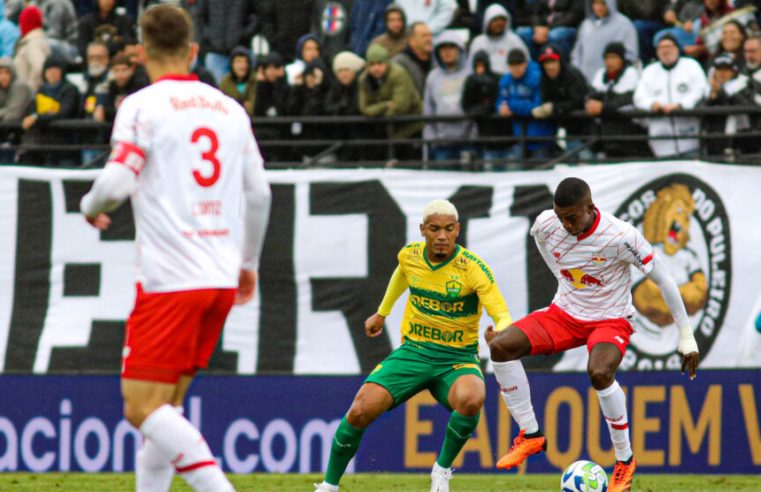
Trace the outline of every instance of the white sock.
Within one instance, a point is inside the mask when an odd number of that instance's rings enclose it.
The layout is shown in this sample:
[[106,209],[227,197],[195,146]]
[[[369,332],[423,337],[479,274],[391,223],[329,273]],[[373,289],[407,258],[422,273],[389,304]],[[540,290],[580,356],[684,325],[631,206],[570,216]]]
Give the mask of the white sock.
[[216,462],[205,440],[198,430],[187,420],[176,412],[172,406],[166,404],[157,409],[147,417],[140,428],[144,436],[152,441],[161,454],[172,463],[176,470],[196,492],[212,491],[217,492],[232,492],[234,489]]
[[324,490],[327,490],[331,492],[338,492],[340,486],[336,485],[328,484],[329,483],[323,481],[319,486],[320,487]]
[[[143,441],[142,447],[138,450],[136,460],[136,492],[166,492],[170,489],[173,479],[175,470],[170,461],[166,459],[151,439],[145,438]],[[180,415],[184,415],[184,409],[181,405],[173,408]]]
[[449,468],[445,468],[440,465],[435,461],[432,469],[432,473],[440,474],[444,474],[451,469]]
[[615,379],[613,384],[606,389],[597,391],[601,409],[607,423],[611,438],[615,451],[616,461],[625,461],[632,457],[632,451],[629,437],[628,420],[626,405],[626,398],[625,394]]
[[501,362],[492,362],[496,378],[500,385],[500,392],[510,413],[519,425],[521,430],[525,430],[526,434],[531,434],[539,430],[539,426],[534,413],[531,401],[530,389],[526,373],[522,363],[518,360],[513,361]]

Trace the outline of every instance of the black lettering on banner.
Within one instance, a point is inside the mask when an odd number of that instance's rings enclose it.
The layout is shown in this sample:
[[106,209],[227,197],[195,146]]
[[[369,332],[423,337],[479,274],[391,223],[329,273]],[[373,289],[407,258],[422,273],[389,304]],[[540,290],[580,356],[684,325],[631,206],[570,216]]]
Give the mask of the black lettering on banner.
[[457,241],[462,246],[467,248],[467,235],[469,219],[474,218],[485,218],[489,216],[492,205],[493,188],[488,186],[461,186],[449,199],[455,206],[458,212],[461,229],[459,237]]
[[13,305],[5,359],[5,372],[32,372],[39,341],[47,314],[50,285],[51,253],[52,243],[52,196],[49,182],[18,179],[16,250]]
[[258,354],[256,373],[293,373],[296,350],[297,325],[296,282],[294,260],[295,200],[295,185],[272,185],[272,208],[273,214],[269,222],[266,238],[261,257],[259,271],[260,313]]
[[379,181],[343,183],[313,183],[310,190],[310,213],[316,215],[366,214],[368,218],[368,276],[361,278],[354,277],[321,279],[311,279],[314,311],[341,311],[346,319],[362,373],[367,374],[384,358],[389,354],[392,348],[387,328],[382,337],[368,338],[364,332],[364,320],[376,310],[385,292],[387,283],[398,263],[396,254],[405,243],[405,217],[398,205]]
[[[528,306],[528,312],[550,305],[557,287],[557,281],[537,249],[535,242],[528,232],[537,217],[545,210],[553,208],[553,195],[546,185],[533,185],[531,186],[516,186],[514,192],[513,203],[509,211],[512,216],[526,217],[528,221],[528,227],[524,246],[527,260]],[[526,368],[539,369],[537,368],[550,369],[561,359],[562,354],[556,354],[549,356],[531,356],[522,358],[523,363]]]

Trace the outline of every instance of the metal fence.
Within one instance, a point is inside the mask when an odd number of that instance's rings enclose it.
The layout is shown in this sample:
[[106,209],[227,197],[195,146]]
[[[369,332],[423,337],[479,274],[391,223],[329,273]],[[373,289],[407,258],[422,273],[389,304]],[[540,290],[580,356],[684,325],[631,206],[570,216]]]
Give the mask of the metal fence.
[[[496,116],[473,118],[465,116],[329,117],[281,117],[253,118],[252,125],[269,168],[311,168],[401,167],[468,170],[501,169],[546,169],[560,162],[573,163],[620,162],[634,160],[659,160],[648,151],[648,143],[657,140],[699,140],[698,150],[687,155],[670,155],[659,158],[691,157],[714,161],[758,164],[761,153],[761,107],[713,106],[674,112],[668,115],[638,111],[630,111],[600,118],[578,111],[556,121],[561,131],[551,136],[530,136],[526,130],[531,120]],[[90,120],[77,119],[50,122],[46,126],[25,132],[16,124],[0,124],[0,162],[63,167],[96,167],[104,165],[109,149],[110,125]],[[487,121],[499,130],[490,136],[475,136],[477,132],[455,139],[442,140],[427,138],[417,129],[403,138],[396,138],[400,128],[471,121],[474,128]],[[645,124],[649,118],[670,118],[672,122],[681,117],[698,118],[699,134],[648,136]],[[439,146],[462,147],[454,158],[435,161],[433,149]],[[742,130],[727,130],[727,118],[739,118],[749,124]],[[621,133],[611,133],[610,128],[621,122],[629,123],[632,130]],[[604,152],[614,143],[619,150],[614,154]],[[483,150],[496,148],[501,151],[497,157]],[[529,149],[537,144],[546,150],[538,153]]]

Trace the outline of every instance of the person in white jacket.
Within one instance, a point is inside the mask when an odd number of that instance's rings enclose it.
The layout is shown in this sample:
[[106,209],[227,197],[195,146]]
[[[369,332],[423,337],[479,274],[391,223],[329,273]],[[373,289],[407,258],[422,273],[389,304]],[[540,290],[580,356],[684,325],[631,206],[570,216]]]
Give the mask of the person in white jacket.
[[531,57],[528,48],[520,37],[512,29],[512,19],[508,11],[502,6],[498,4],[492,4],[485,11],[483,23],[483,33],[474,38],[470,47],[470,59],[467,66],[473,66],[473,60],[477,52],[481,50],[485,51],[489,54],[491,67],[494,72],[503,75],[508,72],[507,56],[510,51],[516,49],[523,51],[527,58]]
[[644,70],[634,94],[634,103],[636,108],[663,114],[663,117],[648,118],[648,132],[651,139],[650,145],[656,157],[691,157],[697,154],[699,147],[699,142],[697,138],[699,131],[699,119],[695,117],[669,116],[675,111],[695,108],[707,92],[707,79],[701,65],[693,59],[681,56],[679,44],[673,35],[667,33],[658,40],[656,46],[657,61],[651,64]]
[[437,36],[449,25],[453,18],[457,5],[456,0],[396,0],[396,3],[404,9],[408,25],[418,21],[424,22],[430,29],[433,35]]

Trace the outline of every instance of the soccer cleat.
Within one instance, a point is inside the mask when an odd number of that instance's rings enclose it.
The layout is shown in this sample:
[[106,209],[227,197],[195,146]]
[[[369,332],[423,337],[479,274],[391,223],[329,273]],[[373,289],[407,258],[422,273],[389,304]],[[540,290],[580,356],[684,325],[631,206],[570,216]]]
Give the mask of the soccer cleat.
[[616,461],[612,476],[612,481],[609,486],[608,492],[627,492],[631,491],[634,473],[636,469],[636,463],[632,455],[632,458],[628,462]]
[[547,446],[546,438],[541,434],[537,433],[537,437],[526,437],[525,430],[521,430],[518,436],[514,439],[513,444],[508,453],[497,462],[497,468],[506,470],[521,465],[528,456],[539,453],[546,450]]
[[332,485],[329,484],[323,481],[324,482],[314,484],[315,488],[315,492],[338,492],[339,488],[338,486]]
[[452,468],[447,468],[440,471],[434,469],[431,473],[431,485],[430,492],[449,492],[449,482],[452,476]]

